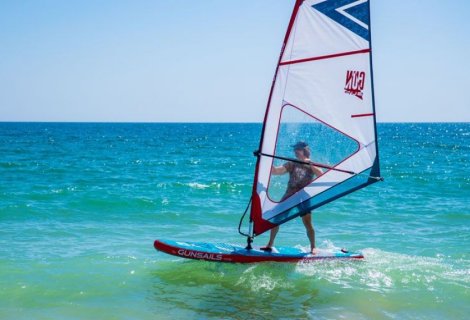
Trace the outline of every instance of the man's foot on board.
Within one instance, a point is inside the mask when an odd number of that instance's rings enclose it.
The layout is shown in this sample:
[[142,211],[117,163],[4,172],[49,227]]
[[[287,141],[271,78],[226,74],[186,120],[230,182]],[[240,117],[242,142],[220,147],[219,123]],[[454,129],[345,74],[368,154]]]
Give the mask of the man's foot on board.
[[272,252],[272,247],[265,246],[267,247],[261,247],[260,250],[267,252]]
[[316,255],[318,252],[317,248],[315,248],[311,249],[311,252],[309,252],[313,255]]

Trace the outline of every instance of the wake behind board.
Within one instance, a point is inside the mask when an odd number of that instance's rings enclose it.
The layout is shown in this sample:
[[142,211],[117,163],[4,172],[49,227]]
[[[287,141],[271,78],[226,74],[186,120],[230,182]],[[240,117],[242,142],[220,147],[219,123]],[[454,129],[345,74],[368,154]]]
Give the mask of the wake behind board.
[[155,240],[154,247],[158,250],[168,254],[190,259],[213,261],[221,262],[240,263],[273,262],[293,262],[323,260],[348,259],[363,259],[363,254],[356,252],[320,250],[317,254],[313,255],[298,248],[288,247],[275,247],[272,252],[268,252],[261,250],[258,246],[248,251],[244,246],[225,243],[186,242],[167,240]]

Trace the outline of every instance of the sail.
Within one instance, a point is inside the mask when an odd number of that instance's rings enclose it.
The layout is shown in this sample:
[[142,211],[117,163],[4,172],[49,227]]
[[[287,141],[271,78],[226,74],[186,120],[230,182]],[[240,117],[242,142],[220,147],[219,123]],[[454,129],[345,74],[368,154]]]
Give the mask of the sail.
[[[278,225],[377,181],[380,176],[374,104],[370,36],[370,8],[368,0],[296,0],[293,12],[284,41],[265,115],[254,180],[251,209],[252,235],[256,236]],[[286,194],[289,175],[274,175],[271,168],[296,163],[292,146],[300,141],[308,145],[311,153],[309,159],[324,173],[310,179],[304,187],[292,194]]]

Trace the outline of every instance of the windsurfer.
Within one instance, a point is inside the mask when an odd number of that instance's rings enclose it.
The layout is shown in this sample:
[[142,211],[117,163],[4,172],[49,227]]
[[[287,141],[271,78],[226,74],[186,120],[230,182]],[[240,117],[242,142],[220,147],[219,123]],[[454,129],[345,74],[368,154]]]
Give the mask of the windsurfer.
[[[315,176],[319,176],[323,174],[322,170],[312,164],[305,164],[292,161],[289,161],[278,167],[273,166],[270,172],[274,175],[281,175],[289,173],[289,179],[286,190],[281,200],[281,202],[293,195],[312,182]],[[311,253],[313,254],[317,253],[315,243],[315,233],[312,222],[311,211],[308,211],[301,215],[310,243]],[[292,146],[297,159],[302,162],[310,162],[310,150],[308,145],[306,142],[300,141]],[[267,251],[272,251],[275,238],[279,230],[279,226],[271,229],[269,243],[261,249]]]

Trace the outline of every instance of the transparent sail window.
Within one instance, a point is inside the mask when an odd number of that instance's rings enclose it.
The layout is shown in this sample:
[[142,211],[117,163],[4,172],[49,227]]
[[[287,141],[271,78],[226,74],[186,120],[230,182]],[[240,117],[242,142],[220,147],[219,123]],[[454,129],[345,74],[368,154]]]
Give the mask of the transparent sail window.
[[[280,175],[277,168],[273,170],[270,177],[268,189],[268,196],[272,201],[279,202],[297,193],[316,179],[308,165],[302,164],[296,161],[303,161],[302,156],[297,153],[294,146],[300,143],[304,143],[308,145],[306,153],[301,152],[310,161],[319,164],[315,166],[325,172],[330,169],[324,167],[334,167],[356,152],[360,148],[357,142],[334,128],[323,123],[311,115],[290,104],[285,104],[282,110],[280,125],[278,131],[274,156],[288,159],[273,159],[273,167],[278,168],[282,167],[286,168],[288,172]],[[294,170],[297,174],[293,174]]]

